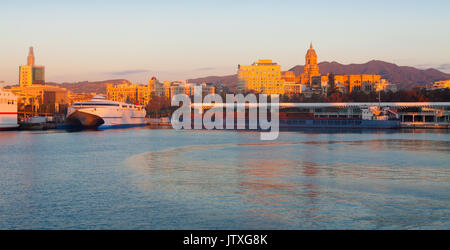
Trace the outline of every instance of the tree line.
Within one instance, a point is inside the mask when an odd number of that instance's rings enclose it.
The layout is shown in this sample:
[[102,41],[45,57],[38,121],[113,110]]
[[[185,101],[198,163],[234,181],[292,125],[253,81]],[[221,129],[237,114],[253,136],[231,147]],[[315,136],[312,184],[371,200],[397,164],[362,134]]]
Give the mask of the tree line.
[[381,102],[450,102],[450,89],[442,89],[430,90],[417,88],[410,90],[400,90],[395,92],[389,91],[382,91],[379,93],[374,91],[368,92],[358,91],[354,91],[350,93],[343,93],[335,91],[330,91],[327,95],[315,94],[308,96],[301,94],[291,96],[283,95],[280,97],[280,101],[285,102],[353,102],[379,102],[379,98]]

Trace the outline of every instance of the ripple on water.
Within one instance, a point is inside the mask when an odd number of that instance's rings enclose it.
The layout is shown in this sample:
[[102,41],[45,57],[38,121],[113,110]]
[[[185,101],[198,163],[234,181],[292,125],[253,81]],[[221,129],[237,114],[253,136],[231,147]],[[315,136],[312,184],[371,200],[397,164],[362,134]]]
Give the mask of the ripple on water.
[[0,229],[260,229],[408,229],[413,228],[436,229],[449,229],[450,202],[449,133],[441,131],[357,132],[282,132],[276,142],[260,142],[258,132],[212,131],[181,131],[140,128],[128,130],[93,131],[69,133],[61,132],[14,132],[0,133]]
[[[281,222],[283,228],[425,228],[429,225],[446,228],[450,217],[450,196],[448,191],[450,180],[450,173],[447,167],[427,168],[414,164],[415,160],[395,162],[395,159],[384,159],[375,163],[356,162],[342,158],[330,160],[317,154],[317,147],[321,151],[354,152],[366,154],[374,150],[387,150],[410,152],[411,148],[421,148],[417,151],[432,151],[436,153],[447,153],[444,148],[449,146],[449,142],[405,140],[392,147],[393,140],[382,140],[360,141],[331,141],[275,142],[203,145],[170,148],[159,151],[153,151],[135,155],[127,159],[125,164],[135,171],[135,179],[138,186],[147,190],[159,190],[162,194],[175,198],[198,199],[207,199],[215,204],[234,204],[253,217],[263,220]],[[434,213],[423,213],[428,210]]]

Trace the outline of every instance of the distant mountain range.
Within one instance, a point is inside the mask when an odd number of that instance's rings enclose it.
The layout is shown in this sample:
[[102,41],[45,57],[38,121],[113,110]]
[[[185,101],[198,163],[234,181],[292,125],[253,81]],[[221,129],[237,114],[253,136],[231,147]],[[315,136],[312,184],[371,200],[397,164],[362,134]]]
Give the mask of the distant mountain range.
[[[423,70],[407,66],[399,66],[395,64],[377,60],[373,60],[363,64],[352,64],[346,65],[335,62],[322,62],[318,64],[320,73],[323,74],[331,73],[338,74],[378,74],[393,83],[399,84],[399,88],[408,89],[418,86],[422,86],[433,83],[434,81],[450,79],[450,75],[435,69],[429,69]],[[232,88],[237,87],[237,75],[229,75],[225,76],[211,76],[187,80],[190,82],[203,82],[220,83]],[[298,65],[290,69],[290,71],[294,71],[297,75],[303,73],[303,65]]]
[[[399,84],[400,88],[407,89],[418,86],[424,86],[433,83],[434,81],[450,79],[450,75],[435,69],[429,69],[423,70],[407,66],[399,66],[395,64],[377,60],[373,60],[363,64],[354,64],[344,65],[337,62],[322,62],[318,64],[321,75],[322,74],[332,73],[337,74],[379,74],[383,78],[388,80],[393,83]],[[296,72],[294,73],[298,74],[303,73],[303,66],[298,65],[289,70]]]

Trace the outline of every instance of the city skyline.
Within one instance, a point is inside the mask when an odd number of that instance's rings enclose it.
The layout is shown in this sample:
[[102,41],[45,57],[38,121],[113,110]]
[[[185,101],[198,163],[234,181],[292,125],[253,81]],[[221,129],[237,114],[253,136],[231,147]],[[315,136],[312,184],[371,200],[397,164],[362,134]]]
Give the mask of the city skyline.
[[253,1],[213,3],[202,1],[194,1],[189,4],[177,0],[167,3],[135,1],[125,2],[84,1],[59,3],[54,1],[43,1],[38,3],[26,1],[20,4],[7,1],[0,4],[7,12],[0,17],[0,22],[7,24],[0,26],[0,32],[5,35],[0,50],[0,77],[1,85],[18,84],[18,66],[25,63],[27,47],[33,46],[37,64],[47,66],[46,80],[50,82],[74,82],[87,80],[92,81],[116,78],[124,78],[136,82],[143,83],[153,76],[166,80],[178,80],[213,75],[234,75],[238,64],[248,64],[259,59],[271,58],[285,69],[304,64],[304,52],[311,42],[320,50],[317,61],[336,61],[343,64],[362,63],[375,59],[420,68],[432,67],[450,73],[450,47],[450,34],[442,31],[450,30],[450,22],[442,22],[448,2],[435,0],[424,3],[417,1],[397,1],[393,4],[383,0],[376,3],[348,1],[343,1],[338,4],[328,1],[321,1],[317,3],[290,1]]

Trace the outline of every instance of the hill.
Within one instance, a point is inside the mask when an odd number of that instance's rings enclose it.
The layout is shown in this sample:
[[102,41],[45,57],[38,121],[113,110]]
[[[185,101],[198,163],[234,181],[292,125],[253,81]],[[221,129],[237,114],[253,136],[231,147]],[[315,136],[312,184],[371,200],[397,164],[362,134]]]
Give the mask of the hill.
[[45,84],[54,85],[56,85],[67,89],[74,93],[80,94],[81,93],[89,93],[106,94],[106,90],[107,84],[113,84],[113,85],[117,84],[130,83],[128,80],[122,79],[111,79],[113,80],[98,81],[92,82],[86,81],[71,83],[67,83],[67,82],[59,84],[60,83],[57,83],[49,82]]
[[[377,60],[373,60],[363,64],[352,64],[346,65],[335,62],[322,62],[318,64],[320,73],[323,74],[331,73],[338,74],[378,74],[382,76],[382,78],[388,79],[390,82],[399,84],[399,87],[403,89],[409,89],[418,86],[424,86],[439,80],[450,79],[450,75],[435,69],[429,69],[423,70],[408,66],[399,66],[395,64]],[[289,70],[293,71],[297,74],[303,73],[303,66],[297,65]]]

